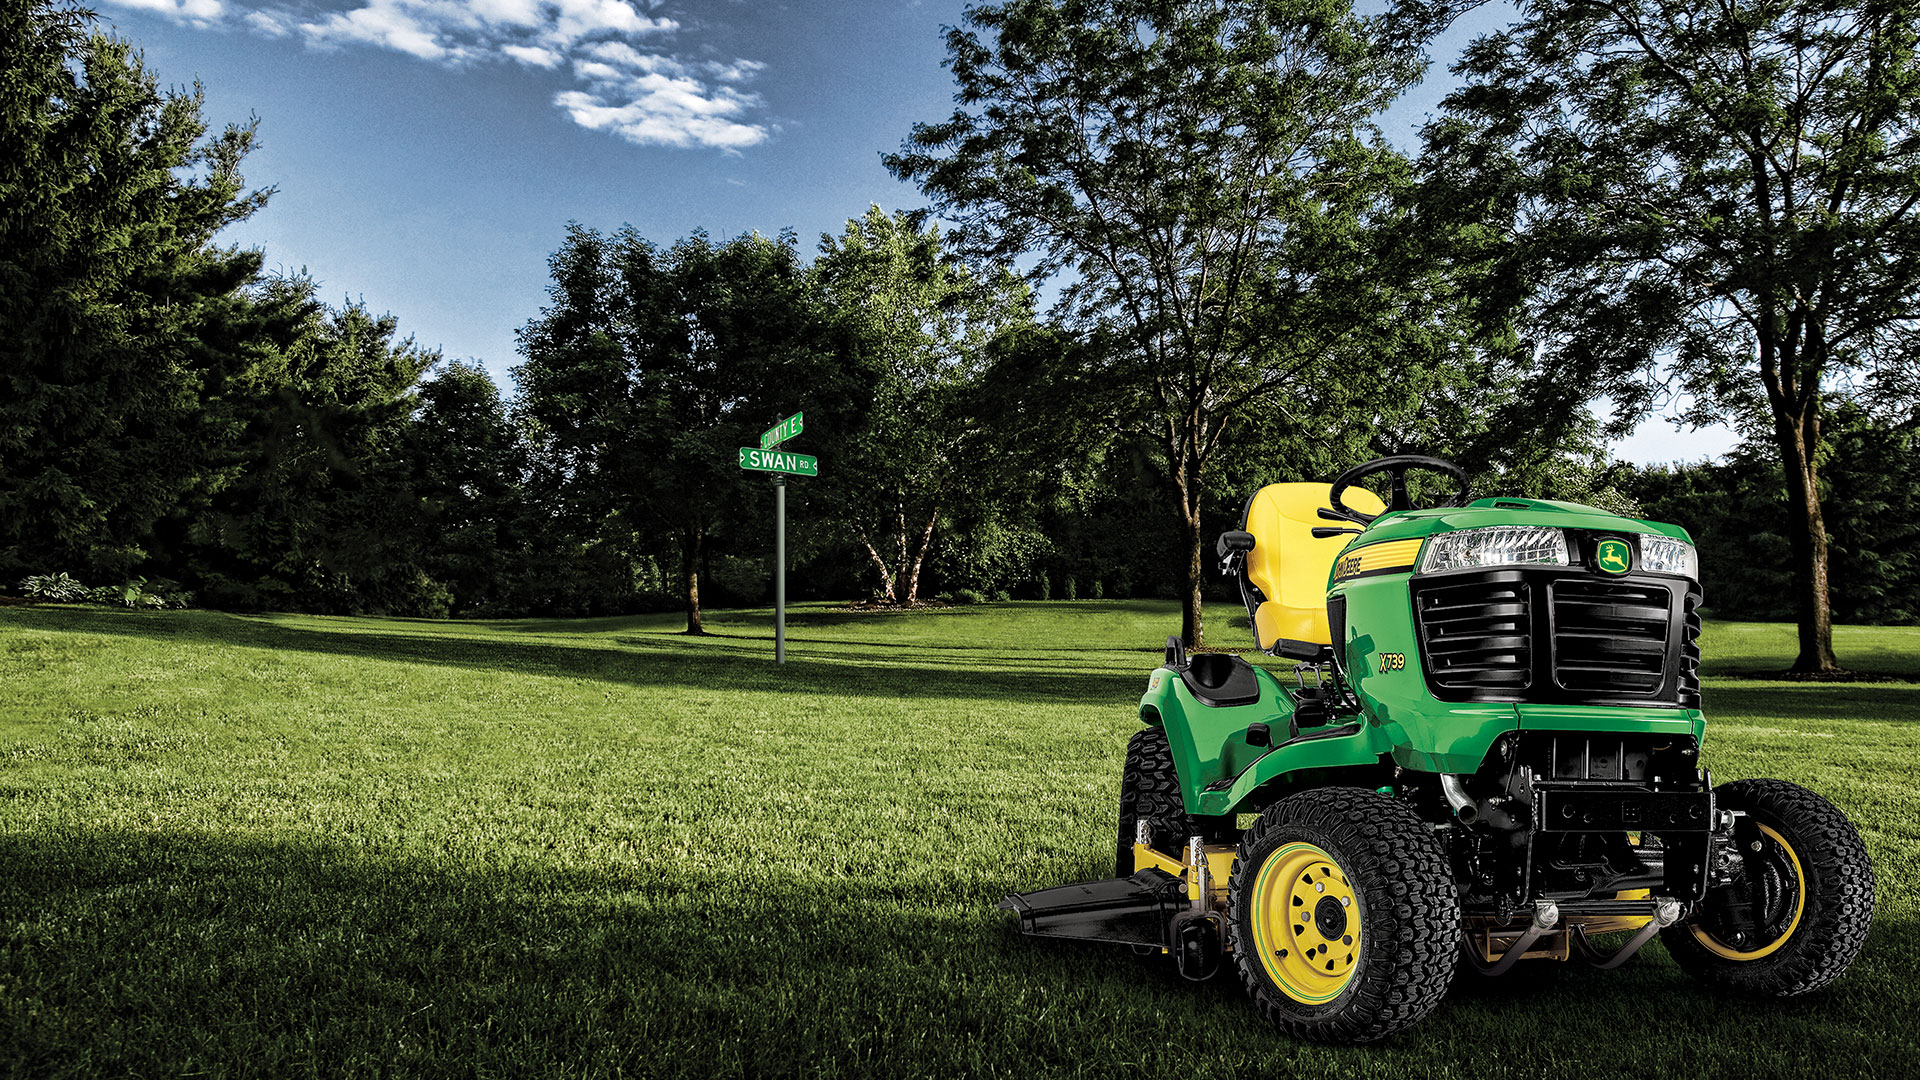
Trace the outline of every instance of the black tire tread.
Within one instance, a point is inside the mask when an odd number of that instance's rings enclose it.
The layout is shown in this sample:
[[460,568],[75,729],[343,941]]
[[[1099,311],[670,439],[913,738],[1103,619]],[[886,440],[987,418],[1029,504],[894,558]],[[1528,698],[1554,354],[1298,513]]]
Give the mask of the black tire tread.
[[[1448,991],[1457,958],[1460,921],[1457,894],[1443,854],[1428,827],[1407,805],[1380,793],[1358,788],[1326,788],[1295,794],[1268,807],[1243,837],[1229,883],[1229,936],[1242,980],[1264,1017],[1292,1036],[1321,1042],[1360,1043],[1386,1038],[1420,1021],[1438,1005]],[[1367,947],[1371,954],[1344,995],[1313,1016],[1271,984],[1254,952],[1248,906],[1257,868],[1252,854],[1275,831],[1297,835],[1328,849],[1361,886]]]
[[1810,906],[1792,940],[1770,957],[1744,961],[1729,960],[1707,951],[1693,937],[1685,921],[1661,931],[1662,941],[1679,966],[1695,979],[1720,988],[1760,997],[1793,997],[1819,989],[1843,974],[1865,945],[1875,906],[1873,869],[1867,849],[1845,814],[1819,795],[1791,782],[1769,779],[1743,779],[1715,788],[1720,806],[1746,811],[1789,837],[1809,879]]
[[1185,838],[1202,833],[1202,823],[1197,817],[1187,814],[1165,729],[1151,726],[1137,732],[1130,738],[1122,776],[1116,848],[1116,876],[1125,877],[1134,872],[1133,847],[1137,830],[1136,822],[1143,818],[1153,823],[1153,848],[1178,859]]

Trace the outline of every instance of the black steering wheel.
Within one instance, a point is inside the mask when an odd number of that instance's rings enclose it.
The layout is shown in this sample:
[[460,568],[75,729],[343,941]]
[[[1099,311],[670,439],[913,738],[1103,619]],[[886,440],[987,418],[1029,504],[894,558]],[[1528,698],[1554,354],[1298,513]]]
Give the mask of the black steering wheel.
[[1391,475],[1391,487],[1386,512],[1414,510],[1406,482],[1406,472],[1415,469],[1425,469],[1448,475],[1457,481],[1458,489],[1448,500],[1434,505],[1439,506],[1461,506],[1468,495],[1468,477],[1460,467],[1443,459],[1422,455],[1396,455],[1377,459],[1352,467],[1335,477],[1331,484],[1330,502],[1335,513],[1358,524],[1367,524],[1381,515],[1368,514],[1348,508],[1342,501],[1342,495],[1359,481],[1374,474],[1385,472]]

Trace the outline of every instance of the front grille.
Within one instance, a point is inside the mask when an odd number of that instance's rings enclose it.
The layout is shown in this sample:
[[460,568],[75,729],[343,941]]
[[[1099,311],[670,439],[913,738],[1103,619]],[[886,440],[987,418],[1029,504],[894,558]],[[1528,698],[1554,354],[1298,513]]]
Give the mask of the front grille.
[[1703,595],[1697,591],[1690,591],[1684,599],[1679,671],[1678,676],[1678,704],[1688,708],[1698,708],[1701,703],[1699,668],[1701,657],[1698,639],[1702,624],[1699,608]]
[[1551,582],[1547,587],[1552,611],[1553,666],[1557,685],[1574,692],[1645,695],[1657,692],[1665,681],[1671,592],[1663,586],[1575,578]]
[[1604,579],[1581,566],[1498,569],[1414,579],[1411,594],[1426,681],[1435,696],[1446,701],[1521,702],[1579,704],[1699,706],[1698,588],[1678,579],[1641,575]]
[[1424,590],[1418,598],[1425,659],[1430,679],[1440,687],[1459,690],[1525,690],[1531,683],[1532,662],[1529,599],[1525,581],[1508,581],[1478,581]]

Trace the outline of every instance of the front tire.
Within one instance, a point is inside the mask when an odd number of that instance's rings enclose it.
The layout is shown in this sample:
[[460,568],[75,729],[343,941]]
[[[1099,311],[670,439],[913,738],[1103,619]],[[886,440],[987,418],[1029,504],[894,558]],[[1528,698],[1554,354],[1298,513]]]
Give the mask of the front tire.
[[1810,790],[1780,780],[1749,779],[1715,788],[1720,807],[1746,812],[1761,834],[1739,851],[1742,866],[1734,884],[1713,888],[1688,920],[1662,931],[1662,940],[1678,964],[1693,977],[1714,986],[1759,997],[1789,997],[1814,991],[1842,975],[1864,946],[1874,909],[1874,878],[1870,858],[1855,829],[1840,810]]
[[1241,979],[1264,1016],[1291,1035],[1322,1042],[1357,1043],[1380,1039],[1409,1027],[1431,1012],[1445,995],[1455,967],[1460,921],[1456,892],[1441,851],[1425,824],[1406,805],[1376,792],[1355,788],[1328,788],[1296,794],[1270,806],[1244,836],[1229,884],[1229,934]]
[[1130,739],[1122,775],[1116,851],[1116,877],[1128,877],[1136,870],[1134,852],[1138,822],[1144,819],[1149,823],[1150,847],[1178,860],[1187,837],[1203,834],[1202,821],[1186,813],[1167,735],[1163,728],[1153,727],[1138,731]]

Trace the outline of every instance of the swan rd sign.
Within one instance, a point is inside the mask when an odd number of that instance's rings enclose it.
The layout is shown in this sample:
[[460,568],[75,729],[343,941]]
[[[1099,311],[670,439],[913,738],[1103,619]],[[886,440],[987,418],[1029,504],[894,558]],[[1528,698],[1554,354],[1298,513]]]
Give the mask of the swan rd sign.
[[783,664],[785,660],[785,491],[788,474],[815,477],[819,474],[817,457],[778,450],[779,444],[804,431],[803,413],[796,413],[783,419],[760,436],[760,447],[738,447],[738,464],[741,469],[772,473],[776,493],[775,582],[775,641],[776,663]]

